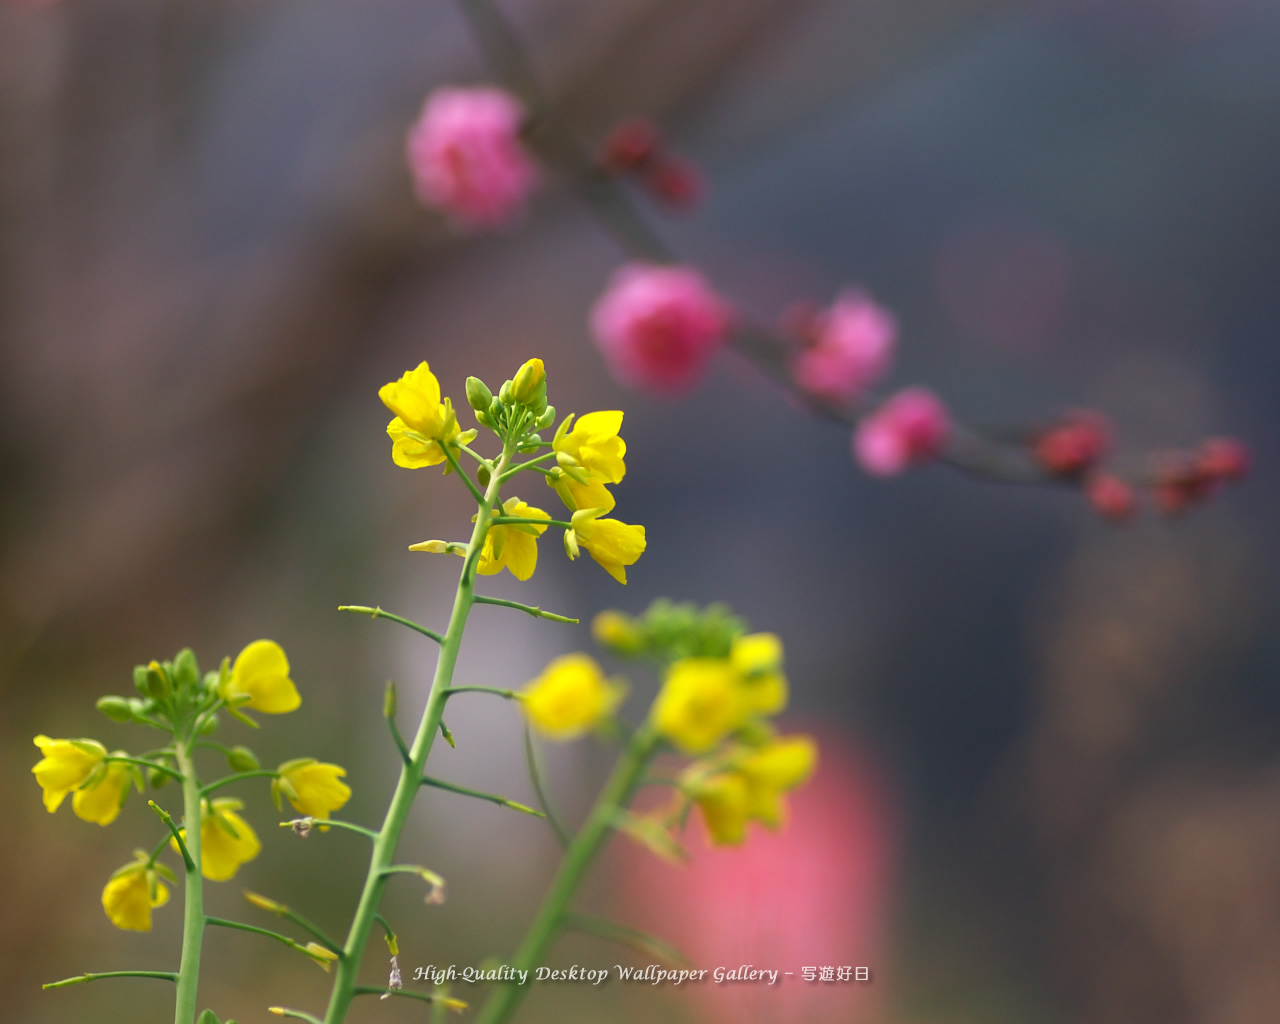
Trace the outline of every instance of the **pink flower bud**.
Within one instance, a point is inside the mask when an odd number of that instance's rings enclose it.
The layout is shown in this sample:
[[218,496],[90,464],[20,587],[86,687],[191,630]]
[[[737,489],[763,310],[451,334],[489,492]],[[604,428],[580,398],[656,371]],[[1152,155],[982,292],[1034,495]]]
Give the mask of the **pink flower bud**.
[[668,206],[681,211],[692,209],[702,197],[703,181],[698,171],[691,163],[673,158],[661,159],[644,178],[644,183],[655,198]]
[[860,422],[854,434],[853,447],[855,456],[867,472],[881,476],[895,475],[912,465],[932,459],[940,453],[951,430],[950,417],[944,405],[931,391],[923,388],[910,388],[898,393]]
[[615,377],[626,385],[670,393],[686,390],[702,376],[708,362],[722,344],[731,321],[731,310],[697,271],[686,267],[667,267],[636,263],[619,268],[591,312],[591,326],[597,344]]
[[658,154],[661,144],[661,137],[657,126],[651,121],[641,118],[635,118],[619,123],[606,139],[601,151],[600,162],[603,168],[610,173],[623,174],[631,173],[648,167]]
[[1133,487],[1123,480],[1113,475],[1105,473],[1099,473],[1090,477],[1085,486],[1085,492],[1087,499],[1094,510],[1102,519],[1117,524],[1126,522],[1132,519],[1137,510],[1137,499]]
[[419,119],[411,129],[407,141],[407,157],[419,198],[426,204],[444,211],[456,224],[466,227],[492,227],[508,223],[520,215],[537,179],[537,168],[519,138],[523,112],[518,100],[497,88],[442,88],[429,95]]
[[794,380],[803,390],[817,398],[831,402],[848,402],[854,400],[886,373],[890,366],[897,330],[893,316],[859,292],[843,293],[828,310],[816,314],[805,327],[809,345],[795,357],[793,368]]
[[1232,438],[1219,438],[1206,441],[1200,447],[1197,460],[1200,471],[1213,479],[1225,481],[1238,481],[1247,476],[1251,469],[1252,461],[1249,449],[1241,442]]
[[1073,476],[1082,473],[1097,463],[1110,447],[1110,429],[1106,419],[1096,412],[1085,410],[1071,413],[1059,423],[1042,432],[1033,442],[1032,453],[1037,462],[1048,472],[1060,476]]

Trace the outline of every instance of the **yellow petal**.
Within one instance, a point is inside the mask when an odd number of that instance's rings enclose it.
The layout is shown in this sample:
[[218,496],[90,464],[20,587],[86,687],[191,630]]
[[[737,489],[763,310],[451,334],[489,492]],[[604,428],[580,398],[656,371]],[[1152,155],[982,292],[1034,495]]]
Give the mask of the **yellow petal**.
[[586,654],[576,653],[555,658],[536,679],[527,684],[521,695],[521,704],[531,723],[541,732],[555,740],[573,739],[589,731],[612,713],[625,695],[625,687],[608,680],[598,663]]
[[151,909],[168,903],[169,895],[168,889],[157,881],[154,901],[152,897],[145,868],[140,864],[137,869],[118,875],[109,881],[103,891],[102,902],[105,912],[115,926],[123,930],[151,931]]
[[220,815],[236,833],[234,837],[207,811],[201,829],[201,850],[202,872],[205,878],[215,881],[224,881],[234,877],[240,865],[254,859],[261,850],[261,844],[256,834],[244,819],[233,811],[221,810]]
[[690,754],[704,753],[742,725],[747,711],[741,692],[740,677],[726,659],[696,657],[681,659],[672,665],[652,710],[654,726],[678,748]]
[[339,780],[347,774],[339,765],[313,762],[285,774],[296,795],[289,795],[290,801],[298,812],[313,818],[324,819],[329,817],[330,812],[341,808],[351,796],[351,788]]
[[100,782],[90,788],[77,790],[73,797],[73,809],[75,814],[83,820],[105,826],[117,819],[132,782],[132,774],[127,764],[113,763],[107,766],[106,774]]
[[52,813],[57,809],[68,794],[83,784],[107,755],[106,748],[95,741],[78,741],[78,745],[67,739],[53,739],[42,734],[34,738],[34,742],[44,756],[31,770],[42,789],[44,806]]
[[406,372],[396,381],[383,386],[379,391],[379,397],[387,407],[411,429],[429,438],[438,436],[445,425],[445,414],[440,401],[441,396],[438,380],[430,370],[427,361],[423,361],[413,370]]
[[416,469],[438,465],[446,461],[446,457],[440,444],[433,440],[426,440],[412,432],[402,419],[396,417],[388,425],[387,432],[393,441],[392,457],[395,464],[404,468]]

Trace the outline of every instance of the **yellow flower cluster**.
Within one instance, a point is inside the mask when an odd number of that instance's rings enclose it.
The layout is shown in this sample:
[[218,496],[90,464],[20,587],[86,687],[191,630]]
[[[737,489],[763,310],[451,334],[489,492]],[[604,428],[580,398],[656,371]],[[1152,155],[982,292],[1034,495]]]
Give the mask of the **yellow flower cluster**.
[[688,657],[677,660],[670,667],[651,714],[653,728],[679,750],[690,755],[707,755],[737,733],[745,738],[691,764],[681,778],[681,792],[698,806],[714,844],[737,844],[745,838],[747,821],[754,820],[774,829],[782,823],[782,794],[806,781],[816,765],[816,744],[805,736],[776,738],[762,719],[782,711],[789,697],[781,643],[774,634],[758,633],[735,638],[727,657]]
[[728,658],[700,657],[681,658],[672,664],[652,712],[654,727],[678,749],[689,754],[702,754],[712,749],[724,738],[744,726],[749,720],[777,714],[785,707],[788,697],[788,684],[782,669],[782,646],[775,634],[759,633],[735,638]]
[[798,735],[770,739],[760,747],[733,746],[721,757],[711,761],[696,762],[687,769],[681,780],[681,788],[699,807],[712,842],[722,845],[737,845],[745,838],[747,821],[755,820],[772,829],[778,829],[783,821],[783,794],[802,784],[811,776],[817,762],[817,746],[810,737]]

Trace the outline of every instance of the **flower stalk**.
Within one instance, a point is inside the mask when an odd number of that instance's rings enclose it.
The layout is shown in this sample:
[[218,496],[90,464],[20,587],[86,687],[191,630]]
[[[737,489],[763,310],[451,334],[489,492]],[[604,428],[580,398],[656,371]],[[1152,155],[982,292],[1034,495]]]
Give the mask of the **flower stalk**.
[[183,942],[177,984],[175,1024],[190,1024],[195,1020],[199,970],[203,937],[206,921],[203,905],[201,834],[202,830],[200,789],[192,757],[192,740],[188,739],[175,745],[175,755],[182,778],[185,829],[184,846],[188,861],[185,865]]

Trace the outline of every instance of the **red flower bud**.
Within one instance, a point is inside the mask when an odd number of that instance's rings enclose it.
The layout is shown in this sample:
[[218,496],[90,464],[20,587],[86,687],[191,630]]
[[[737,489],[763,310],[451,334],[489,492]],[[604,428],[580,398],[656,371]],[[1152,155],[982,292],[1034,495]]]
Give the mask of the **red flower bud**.
[[1130,521],[1137,512],[1137,499],[1134,489],[1130,484],[1116,476],[1106,473],[1097,473],[1089,478],[1085,486],[1085,495],[1095,512],[1103,519],[1109,522],[1118,524]]
[[1082,473],[1097,463],[1110,447],[1110,429],[1105,418],[1092,410],[1070,413],[1062,422],[1043,431],[1032,443],[1032,456],[1047,472],[1059,476],[1074,476]]
[[1226,481],[1238,481],[1247,476],[1251,469],[1252,461],[1249,449],[1241,442],[1232,438],[1219,438],[1205,441],[1201,446],[1197,455],[1197,464],[1201,473],[1212,479]]
[[656,199],[674,208],[686,210],[694,206],[702,196],[703,183],[700,175],[694,166],[684,161],[669,158],[660,160],[645,177],[645,184]]
[[628,174],[649,167],[657,157],[661,144],[660,132],[654,123],[646,119],[637,118],[625,121],[616,126],[605,141],[601,155],[601,163],[605,170],[615,174]]

